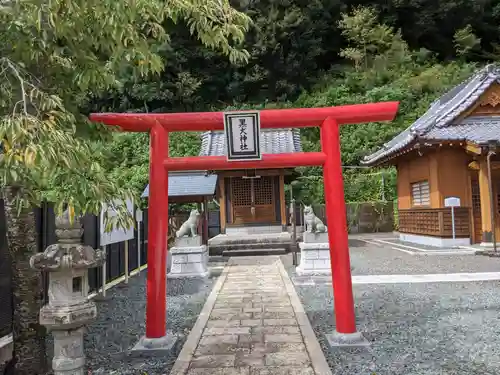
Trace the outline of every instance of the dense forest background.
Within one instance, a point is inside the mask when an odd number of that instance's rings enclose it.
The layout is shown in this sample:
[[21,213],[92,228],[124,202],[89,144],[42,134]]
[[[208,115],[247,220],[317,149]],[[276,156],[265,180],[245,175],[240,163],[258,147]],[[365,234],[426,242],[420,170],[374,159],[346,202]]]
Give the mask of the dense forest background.
[[[391,0],[383,1],[319,0],[243,0],[233,2],[233,6],[249,15],[254,22],[243,47],[250,53],[248,64],[232,65],[226,57],[203,46],[191,35],[185,25],[165,24],[171,38],[161,49],[165,67],[160,76],[145,80],[123,76],[119,89],[94,99],[88,111],[155,112],[196,111],[253,108],[313,107],[392,100],[401,101],[399,114],[395,122],[365,124],[343,127],[341,133],[343,162],[345,166],[346,196],[347,201],[373,201],[395,199],[395,172],[390,169],[380,170],[357,168],[362,158],[421,116],[433,100],[468,76],[479,66],[497,59],[500,53],[500,3],[487,0],[470,1],[462,0]],[[148,134],[114,134],[111,146],[107,145],[103,150],[111,178],[130,187],[139,195],[148,182]],[[297,169],[296,195],[300,200],[320,203],[323,199],[321,172],[318,168]],[[177,132],[170,137],[170,156],[197,155],[199,148],[199,134]],[[305,150],[318,150],[319,129],[308,129],[301,133]]]

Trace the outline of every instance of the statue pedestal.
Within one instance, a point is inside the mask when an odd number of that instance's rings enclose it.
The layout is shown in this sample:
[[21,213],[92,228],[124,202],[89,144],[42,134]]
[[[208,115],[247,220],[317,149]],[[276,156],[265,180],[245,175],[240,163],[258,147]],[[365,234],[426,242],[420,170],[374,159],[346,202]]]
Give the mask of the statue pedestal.
[[300,264],[296,267],[296,271],[299,276],[312,275],[331,275],[330,250],[328,240],[328,233],[315,233],[303,232],[303,242],[299,243],[299,247],[301,250]]
[[171,248],[170,253],[172,262],[170,271],[167,275],[168,278],[174,278],[205,277],[209,275],[208,266],[208,247],[202,244],[201,236],[196,236],[194,237],[183,237],[176,239],[175,246]]

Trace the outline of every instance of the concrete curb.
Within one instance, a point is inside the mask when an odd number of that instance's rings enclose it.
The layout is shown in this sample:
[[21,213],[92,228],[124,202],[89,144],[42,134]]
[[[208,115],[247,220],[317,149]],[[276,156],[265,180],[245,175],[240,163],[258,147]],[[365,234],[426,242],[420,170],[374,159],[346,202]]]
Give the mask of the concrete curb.
[[327,362],[316,336],[309,321],[301,302],[290,278],[283,265],[281,259],[277,259],[277,265],[279,270],[293,309],[307,350],[310,358],[312,366],[316,375],[332,375],[332,372]]
[[206,326],[219,293],[227,277],[229,270],[230,264],[227,264],[223,270],[206,301],[204,306],[194,326],[190,332],[186,341],[183,346],[183,347],[172,368],[170,375],[185,375],[188,369],[204,330]]

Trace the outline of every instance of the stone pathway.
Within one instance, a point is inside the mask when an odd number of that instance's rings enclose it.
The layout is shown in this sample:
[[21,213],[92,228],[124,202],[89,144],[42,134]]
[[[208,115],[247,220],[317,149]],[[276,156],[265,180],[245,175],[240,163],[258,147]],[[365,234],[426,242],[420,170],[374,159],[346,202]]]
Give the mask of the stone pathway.
[[269,256],[267,257],[241,257],[231,258],[209,297],[178,358],[170,374],[175,375],[332,375],[300,301],[279,257]]

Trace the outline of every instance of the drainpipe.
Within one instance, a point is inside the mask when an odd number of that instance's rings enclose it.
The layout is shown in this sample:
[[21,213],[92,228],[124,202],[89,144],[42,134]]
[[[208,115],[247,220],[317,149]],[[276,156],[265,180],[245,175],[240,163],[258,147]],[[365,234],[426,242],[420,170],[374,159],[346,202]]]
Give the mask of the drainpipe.
[[492,231],[492,236],[493,246],[494,252],[497,252],[496,235],[496,222],[495,207],[493,193],[492,175],[491,170],[491,157],[496,154],[495,152],[490,149],[487,156],[488,183],[489,192],[490,198],[490,210],[491,218],[490,216]]

